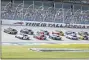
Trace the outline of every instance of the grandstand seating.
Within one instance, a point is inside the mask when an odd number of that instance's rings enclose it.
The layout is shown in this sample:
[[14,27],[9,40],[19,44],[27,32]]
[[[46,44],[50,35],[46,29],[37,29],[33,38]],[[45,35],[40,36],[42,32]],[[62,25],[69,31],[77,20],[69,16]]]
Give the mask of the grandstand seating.
[[17,20],[32,21],[36,21],[47,22],[51,22],[64,23],[68,23],[83,24],[89,24],[89,13],[88,15],[89,11],[86,12],[86,10],[77,10],[71,11],[71,9],[61,8],[57,8],[53,9],[52,5],[51,7],[49,6],[43,5],[45,6],[39,6],[42,4],[38,4],[38,6],[34,4],[34,5],[30,3],[31,4],[28,4],[24,3],[26,4],[21,3],[15,4],[17,3],[13,4],[10,2],[2,2],[1,9],[1,17],[2,19]]

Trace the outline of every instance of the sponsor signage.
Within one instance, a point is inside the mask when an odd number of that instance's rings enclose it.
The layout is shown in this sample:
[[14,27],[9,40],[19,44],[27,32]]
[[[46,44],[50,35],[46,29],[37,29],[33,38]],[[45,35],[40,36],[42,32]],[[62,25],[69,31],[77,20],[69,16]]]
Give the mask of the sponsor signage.
[[37,23],[33,22],[35,23],[30,22],[26,22],[26,26],[33,26],[46,27],[61,27],[62,24],[57,24],[53,23],[55,24],[51,23]]
[[5,25],[18,25],[23,26],[21,25],[28,26],[41,27],[56,27],[59,28],[57,27],[66,28],[89,28],[89,24],[71,24],[59,23],[47,22],[41,22],[31,21],[27,21],[15,20],[2,20],[2,24]]
[[25,23],[23,22],[16,22],[13,24],[22,25]]
[[40,23],[32,22],[26,22],[26,26],[30,26],[43,27],[55,27],[68,28],[89,28],[89,25],[85,25],[81,24],[82,25],[78,24],[75,24],[71,25],[73,24],[69,24],[59,23],[61,24],[55,23],[42,23],[38,22]]

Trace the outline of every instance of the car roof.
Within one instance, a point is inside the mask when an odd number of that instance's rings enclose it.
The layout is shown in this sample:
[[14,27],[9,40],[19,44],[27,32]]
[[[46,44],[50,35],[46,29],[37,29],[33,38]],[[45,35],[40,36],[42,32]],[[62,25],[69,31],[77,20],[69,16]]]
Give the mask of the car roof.
[[21,29],[24,30],[29,30],[27,28],[23,28],[25,29]]
[[54,36],[58,36],[60,35],[54,34],[51,35]]
[[13,30],[13,28],[12,28],[8,28],[6,29]]

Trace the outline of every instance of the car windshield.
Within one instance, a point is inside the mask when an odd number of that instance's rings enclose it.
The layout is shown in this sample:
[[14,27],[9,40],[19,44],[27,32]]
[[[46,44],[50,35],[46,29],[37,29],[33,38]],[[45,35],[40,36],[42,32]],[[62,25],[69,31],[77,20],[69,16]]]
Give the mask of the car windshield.
[[44,37],[44,35],[41,35],[41,37]]
[[26,36],[28,35],[23,35]]
[[75,36],[76,36],[76,33],[73,33],[70,35]]
[[52,36],[59,37],[57,36],[59,35],[55,34]]
[[57,37],[59,37],[58,35]]
[[76,35],[73,35],[73,37],[76,37]]
[[10,30],[12,30],[12,28],[7,28]]
[[30,31],[32,30],[27,30]]
[[84,32],[84,35],[88,35],[88,33],[86,32]]
[[65,33],[71,34],[73,32],[69,31]]
[[62,33],[62,31],[59,32]]
[[24,31],[28,31],[25,29],[21,30]]
[[48,31],[43,31],[46,32]]
[[12,31],[15,31],[15,29],[12,29]]

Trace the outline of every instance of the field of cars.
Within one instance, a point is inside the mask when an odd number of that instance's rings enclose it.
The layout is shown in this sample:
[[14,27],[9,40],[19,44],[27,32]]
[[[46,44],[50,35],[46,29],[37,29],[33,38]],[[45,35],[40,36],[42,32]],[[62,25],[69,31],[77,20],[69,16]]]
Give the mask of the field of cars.
[[[63,40],[62,37],[65,37],[66,39],[75,40],[89,40],[89,32],[85,31],[73,32],[75,31],[68,31],[68,30],[64,32],[65,31],[59,30],[50,31],[46,30],[40,30],[39,28],[39,31],[35,32],[31,29],[27,28],[20,29],[20,31],[19,31],[16,29],[9,27],[3,30],[5,31],[2,32],[9,34],[14,35],[15,38],[22,40],[32,40],[30,39],[34,38],[38,40],[49,40],[47,38],[51,39],[52,40],[60,40],[58,41]],[[32,37],[33,38],[30,37],[31,35]],[[19,33],[18,34],[18,32],[19,32]]]

